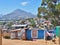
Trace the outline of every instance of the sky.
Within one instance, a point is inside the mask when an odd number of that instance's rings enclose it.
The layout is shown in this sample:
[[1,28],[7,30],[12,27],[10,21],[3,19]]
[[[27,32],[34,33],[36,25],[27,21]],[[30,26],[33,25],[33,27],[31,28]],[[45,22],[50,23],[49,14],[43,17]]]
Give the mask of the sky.
[[[36,15],[38,11],[38,7],[42,6],[41,5],[41,1],[43,0],[0,0],[0,14],[5,15],[6,14],[10,13],[17,9],[20,9],[31,13]],[[0,16],[1,16],[2,15],[0,15]]]

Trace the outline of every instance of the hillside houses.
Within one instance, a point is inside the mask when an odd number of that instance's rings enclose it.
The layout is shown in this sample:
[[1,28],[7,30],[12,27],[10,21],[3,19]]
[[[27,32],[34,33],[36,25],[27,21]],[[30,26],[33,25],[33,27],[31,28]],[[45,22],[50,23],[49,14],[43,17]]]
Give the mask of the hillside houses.
[[36,18],[35,20],[36,26],[40,28],[43,27],[43,28],[46,27],[50,27],[48,26],[52,25],[50,20],[46,20],[46,19],[42,17],[43,18]]
[[[5,28],[5,30],[9,30],[10,29],[11,31],[11,27],[8,26],[8,24],[12,26],[12,25],[17,24],[15,25],[26,24],[30,27],[31,27],[31,24],[37,25],[35,27],[41,28],[42,26],[46,26],[51,25],[51,21],[50,20],[46,20],[46,19],[42,17],[43,18],[33,18],[33,20],[32,19],[30,20],[26,19],[28,20],[24,20],[14,21],[12,23],[8,23],[3,26],[2,27],[3,31]],[[33,22],[34,20],[34,23],[31,22]],[[32,21],[31,21],[31,20],[32,20]]]

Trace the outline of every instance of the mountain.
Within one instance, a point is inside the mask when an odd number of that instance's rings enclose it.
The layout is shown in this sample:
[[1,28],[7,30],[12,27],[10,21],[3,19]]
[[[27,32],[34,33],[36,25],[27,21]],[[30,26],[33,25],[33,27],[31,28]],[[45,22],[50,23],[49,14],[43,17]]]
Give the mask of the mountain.
[[16,20],[21,19],[32,18],[36,18],[36,15],[33,14],[22,10],[21,9],[17,9],[12,12],[1,17],[0,20]]

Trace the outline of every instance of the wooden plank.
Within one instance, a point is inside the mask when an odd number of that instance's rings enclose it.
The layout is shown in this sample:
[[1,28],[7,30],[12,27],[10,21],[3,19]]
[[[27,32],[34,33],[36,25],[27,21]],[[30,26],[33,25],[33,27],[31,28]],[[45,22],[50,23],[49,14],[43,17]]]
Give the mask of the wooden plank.
[[0,29],[0,45],[2,45],[2,29]]

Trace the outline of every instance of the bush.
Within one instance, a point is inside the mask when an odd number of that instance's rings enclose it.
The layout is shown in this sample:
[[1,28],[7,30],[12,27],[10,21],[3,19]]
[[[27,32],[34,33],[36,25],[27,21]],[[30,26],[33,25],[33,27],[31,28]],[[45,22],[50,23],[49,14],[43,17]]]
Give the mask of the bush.
[[10,39],[10,36],[4,36],[5,39]]

